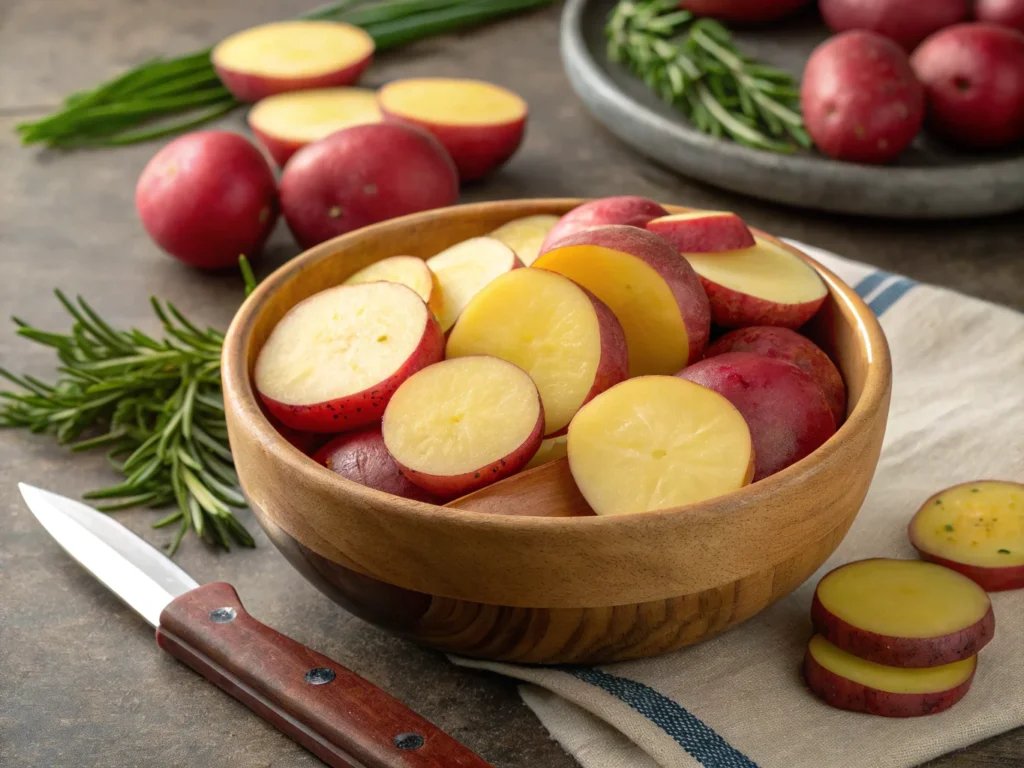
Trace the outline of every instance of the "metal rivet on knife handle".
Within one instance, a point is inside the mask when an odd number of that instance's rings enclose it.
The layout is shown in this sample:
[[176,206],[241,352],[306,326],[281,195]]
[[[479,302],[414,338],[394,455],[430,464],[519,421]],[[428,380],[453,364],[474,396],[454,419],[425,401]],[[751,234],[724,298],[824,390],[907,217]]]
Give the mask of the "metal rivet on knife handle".
[[313,685],[321,685],[326,684],[335,679],[336,674],[332,669],[321,667],[311,669],[305,673],[305,678],[306,682]]
[[209,616],[212,621],[216,623],[225,623],[233,621],[236,618],[237,614],[236,610],[232,607],[221,607],[210,612]]
[[396,746],[401,750],[409,751],[418,749],[424,745],[425,741],[424,737],[416,733],[403,733],[394,737],[393,741]]

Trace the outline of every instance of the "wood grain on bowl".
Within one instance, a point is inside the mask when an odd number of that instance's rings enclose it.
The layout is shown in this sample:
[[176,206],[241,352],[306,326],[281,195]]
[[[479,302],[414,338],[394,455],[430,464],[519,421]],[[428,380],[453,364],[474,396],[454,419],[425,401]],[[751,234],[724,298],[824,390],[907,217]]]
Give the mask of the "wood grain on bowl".
[[388,221],[321,244],[280,268],[257,288],[238,312],[224,344],[223,370],[229,432],[242,486],[273,541],[308,578],[351,611],[422,643],[474,656],[538,662],[605,661],[656,654],[705,639],[750,617],[806,580],[838,545],[859,510],[877,464],[888,408],[891,372],[887,344],[875,317],[851,289],[804,255],[828,283],[829,299],[805,331],[831,355],[843,373],[849,389],[849,418],[833,438],[807,458],[769,478],[728,495],[680,509],[617,517],[555,517],[546,509],[556,497],[576,513],[583,511],[567,484],[564,461],[556,461],[508,479],[444,507],[398,498],[355,484],[316,465],[277,434],[258,408],[250,382],[254,359],[274,326],[293,305],[377,260],[400,253],[426,257],[467,238],[484,235],[504,223],[530,214],[564,214],[581,200],[508,201],[452,207]]

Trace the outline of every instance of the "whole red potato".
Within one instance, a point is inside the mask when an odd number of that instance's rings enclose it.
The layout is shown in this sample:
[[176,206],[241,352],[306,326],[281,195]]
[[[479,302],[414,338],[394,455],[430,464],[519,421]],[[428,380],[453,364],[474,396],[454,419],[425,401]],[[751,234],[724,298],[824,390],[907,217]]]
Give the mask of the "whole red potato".
[[698,16],[709,16],[723,21],[743,23],[756,23],[776,20],[790,14],[808,4],[808,0],[681,0],[680,7],[689,10]]
[[912,50],[929,35],[938,30],[966,19],[969,14],[969,0],[845,0],[819,0],[819,8],[824,21],[832,31],[865,30],[876,32],[894,41],[908,51]]
[[974,17],[978,20],[1012,28],[1024,32],[1024,0],[975,0],[974,9]]
[[149,161],[138,180],[135,196],[136,209],[146,231],[165,252],[186,263],[203,269],[218,269],[237,266],[239,255],[253,256],[260,250],[275,225],[278,214],[277,188],[273,172],[261,152],[242,135],[226,131],[200,131],[177,138],[162,149]]
[[455,164],[437,139],[422,129],[395,123],[378,123],[349,127],[302,148],[286,163],[280,184],[282,210],[288,225],[299,244],[306,248],[361,227],[399,216],[454,204],[458,199],[459,183]]
[[915,52],[911,60],[914,71],[926,89],[928,104],[927,125],[934,132],[959,143],[979,147],[999,147],[1024,138],[1024,33],[992,24],[979,22],[957,25],[941,31],[927,39]]
[[866,163],[883,163],[895,157],[912,142],[922,125],[924,114],[924,90],[915,77],[905,52],[892,41],[876,33],[864,31],[851,31],[837,35],[819,45],[812,53],[805,68],[801,88],[801,104],[807,130],[820,151],[836,159]]

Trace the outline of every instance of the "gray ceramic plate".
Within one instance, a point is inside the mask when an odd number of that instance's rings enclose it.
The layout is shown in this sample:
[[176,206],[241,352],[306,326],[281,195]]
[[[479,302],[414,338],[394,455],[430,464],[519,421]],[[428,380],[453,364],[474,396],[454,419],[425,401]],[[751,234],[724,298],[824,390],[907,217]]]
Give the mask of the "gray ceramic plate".
[[[1024,209],[1024,155],[1019,147],[1016,152],[970,153],[949,148],[922,136],[891,166],[870,166],[834,161],[810,152],[785,155],[751,149],[726,140],[714,139],[692,128],[683,117],[661,101],[623,67],[607,60],[603,25],[616,0],[566,0],[561,27],[562,60],[573,87],[595,117],[621,139],[644,154],[682,174],[725,189],[781,203],[837,212],[910,219],[973,217]],[[743,48],[765,61],[799,74],[812,48],[829,34],[812,12],[765,30],[736,35]]]

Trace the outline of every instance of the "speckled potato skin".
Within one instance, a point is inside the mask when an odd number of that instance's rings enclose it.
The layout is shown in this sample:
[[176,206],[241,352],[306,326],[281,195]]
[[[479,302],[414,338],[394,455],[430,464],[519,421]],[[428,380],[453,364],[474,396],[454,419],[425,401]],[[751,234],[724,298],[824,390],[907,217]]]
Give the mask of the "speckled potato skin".
[[974,677],[974,673],[962,684],[946,691],[922,694],[902,694],[878,690],[850,680],[828,670],[818,663],[808,649],[804,657],[803,672],[805,680],[812,691],[830,706],[850,711],[887,717],[904,718],[935,714],[950,708],[964,697],[970,688]]
[[385,446],[380,425],[374,424],[336,437],[322,447],[312,456],[313,460],[339,475],[359,484],[401,497],[437,504],[437,498],[409,480],[403,473]]
[[811,618],[815,631],[838,648],[864,659],[883,665],[905,668],[919,668],[939,666],[956,662],[975,655],[984,648],[993,637],[995,625],[994,615],[991,606],[981,620],[971,626],[947,635],[927,638],[902,638],[883,635],[853,626],[827,610],[820,600],[816,591],[811,608]]
[[935,555],[929,552],[915,540],[915,535],[911,532],[910,539],[912,544],[923,559],[958,572],[971,579],[988,592],[1006,591],[1024,588],[1024,566],[1018,566],[998,568],[970,565],[946,559]]
[[748,352],[792,363],[809,375],[822,390],[833,414],[837,426],[844,422],[846,407],[846,391],[843,379],[838,369],[826,353],[809,339],[790,329],[770,326],[754,326],[735,330],[723,335],[708,347],[705,353],[706,358],[730,352]]
[[445,500],[450,500],[480,489],[514,474],[524,468],[539,448],[543,437],[544,421],[543,408],[540,408],[538,420],[533,430],[524,442],[510,454],[486,465],[477,470],[458,475],[446,476],[429,474],[412,469],[396,461],[402,472],[408,479],[425,490]]
[[594,200],[576,207],[561,217],[548,233],[539,250],[539,254],[550,250],[559,240],[583,230],[595,227],[611,225],[622,225],[643,228],[649,221],[669,214],[659,203],[646,198],[634,196],[617,196]]
[[782,304],[759,298],[731,289],[700,277],[700,281],[709,300],[712,319],[715,324],[724,328],[739,328],[751,326],[773,326],[796,329],[802,326],[816,314],[827,297],[827,293],[814,301],[797,304]]
[[287,426],[304,432],[331,433],[346,432],[380,421],[387,405],[397,388],[408,378],[421,369],[444,358],[444,335],[437,320],[431,313],[426,312],[427,321],[419,344],[407,360],[388,378],[363,391],[332,400],[308,405],[295,405],[280,402],[259,393],[264,403],[271,414]]

